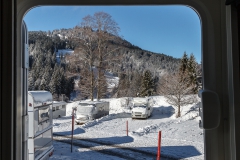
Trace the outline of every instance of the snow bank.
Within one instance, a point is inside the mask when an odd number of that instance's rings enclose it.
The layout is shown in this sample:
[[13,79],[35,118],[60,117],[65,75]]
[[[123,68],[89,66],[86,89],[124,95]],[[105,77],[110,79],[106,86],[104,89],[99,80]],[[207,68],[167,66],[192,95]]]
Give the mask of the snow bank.
[[105,121],[108,121],[119,118],[129,118],[130,116],[130,114],[129,113],[121,112],[123,113],[111,114],[110,114],[106,116],[102,117],[98,119],[96,119],[92,121],[86,123],[81,126],[82,128],[86,128],[91,127],[95,125],[99,125],[97,124],[101,123]]
[[150,125],[152,126],[148,126],[141,128],[137,129],[136,131],[132,131],[130,134],[134,136],[142,136],[154,131],[155,131],[159,128],[158,125]]
[[[134,98],[130,97],[123,97],[121,98],[102,99],[102,101],[105,101],[109,102],[110,111],[109,115],[113,114],[114,116],[118,115],[119,116],[128,116],[131,112],[130,106],[131,108],[133,101]],[[152,97],[148,97],[150,105],[153,106],[154,110],[153,111],[153,116],[154,114],[171,115],[171,119],[176,119],[175,112],[176,114],[177,108],[177,107],[169,104],[164,96],[150,96]],[[197,102],[193,104],[181,107],[181,117],[177,119],[182,120],[196,119],[198,121],[200,117],[199,116],[199,111],[198,111],[200,99],[198,98],[197,97]],[[72,113],[72,107],[76,107],[78,105],[79,101],[74,102],[70,103],[67,106],[66,112],[66,116],[70,116]]]

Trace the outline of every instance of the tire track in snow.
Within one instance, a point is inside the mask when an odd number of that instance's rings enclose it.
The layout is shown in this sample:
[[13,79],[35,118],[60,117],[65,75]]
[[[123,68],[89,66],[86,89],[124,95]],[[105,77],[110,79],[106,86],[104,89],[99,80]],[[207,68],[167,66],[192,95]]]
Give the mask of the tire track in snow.
[[[156,153],[153,153],[145,151],[127,147],[121,146],[116,145],[105,142],[101,142],[94,140],[86,138],[79,138],[73,137],[73,145],[76,146],[89,149],[100,153],[118,157],[121,158],[123,158],[129,160],[155,160],[156,158]],[[53,136],[53,140],[65,143],[71,144],[71,136],[66,136],[54,133]],[[161,160],[176,160],[172,158],[165,158],[164,155],[161,155]]]

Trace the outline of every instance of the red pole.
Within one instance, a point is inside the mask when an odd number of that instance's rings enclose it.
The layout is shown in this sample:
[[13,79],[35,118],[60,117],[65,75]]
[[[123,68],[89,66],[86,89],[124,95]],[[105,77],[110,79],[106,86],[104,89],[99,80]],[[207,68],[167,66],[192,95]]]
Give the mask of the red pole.
[[159,131],[158,138],[158,149],[157,156],[157,160],[160,160],[161,148],[161,131]]
[[72,111],[72,130],[71,143],[71,153],[72,151],[73,140],[73,136],[74,124],[74,108]]
[[128,137],[128,121],[126,121],[126,127],[127,129],[126,128],[127,135]]

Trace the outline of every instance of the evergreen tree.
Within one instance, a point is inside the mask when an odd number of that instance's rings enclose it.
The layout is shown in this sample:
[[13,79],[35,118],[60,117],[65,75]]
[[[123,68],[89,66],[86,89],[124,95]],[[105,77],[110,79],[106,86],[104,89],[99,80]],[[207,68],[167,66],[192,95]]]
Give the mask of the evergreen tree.
[[66,80],[65,73],[63,67],[61,67],[59,72],[60,74],[60,94],[65,94],[66,90]]
[[56,92],[56,93],[58,96],[59,98],[59,96],[62,92],[61,82],[62,80],[62,76],[60,70],[60,68],[56,65],[54,66],[57,66],[55,77]]
[[48,90],[48,88],[46,80],[43,78],[40,83],[39,89],[42,90]]
[[66,82],[66,89],[65,94],[70,100],[71,98],[71,93],[73,92],[74,88],[74,77],[71,77],[67,79]]
[[52,77],[49,85],[49,90],[52,94],[52,95],[56,93],[56,87],[54,79],[54,77]]
[[34,72],[35,76],[34,74],[35,79],[42,79],[42,77],[44,73],[45,61],[44,63],[45,59],[44,55],[43,53],[39,53],[39,55],[35,55],[38,57],[36,57],[36,61],[33,68]]
[[56,94],[60,95],[59,94],[60,80],[59,75],[60,77],[59,72],[59,68],[57,64],[55,64],[53,73],[50,81],[49,88],[49,89],[52,94]]
[[50,90],[49,87],[50,82],[51,78],[50,76],[52,71],[51,67],[49,66],[51,65],[47,65],[45,68],[45,70],[41,81],[40,88],[41,90],[45,90],[49,91]]
[[181,60],[179,69],[180,73],[180,74],[184,74],[187,70],[188,66],[188,60],[189,62],[188,56],[186,52],[185,51]]
[[[52,66],[51,54],[47,54],[46,56],[45,63],[44,61],[45,66],[42,67],[47,68],[49,69],[53,67]],[[45,69],[45,71],[46,71],[46,70]]]
[[192,88],[192,93],[195,94],[198,92],[198,87],[199,89],[197,81],[197,69],[198,65],[193,54],[192,53],[188,59],[188,56],[185,51],[184,54],[181,60],[180,66],[179,69],[179,75],[181,76],[181,80],[184,81],[187,77],[189,84],[186,85],[193,87]]
[[39,78],[35,81],[34,86],[34,90],[40,90],[41,79]]
[[142,81],[141,88],[140,97],[151,96],[154,94],[155,82],[153,77],[152,76],[151,72],[148,70],[147,69],[144,73]]
[[30,72],[28,76],[28,90],[31,91],[35,90],[35,84],[34,86],[35,81],[33,77],[32,76],[32,72]]
[[190,81],[189,87],[190,85],[193,86],[192,91],[195,95],[198,91],[197,75],[197,63],[193,54],[191,54],[188,62],[188,75],[190,80],[189,83]]
[[54,52],[51,58],[51,66],[53,69],[56,63],[57,63],[56,58],[56,52]]

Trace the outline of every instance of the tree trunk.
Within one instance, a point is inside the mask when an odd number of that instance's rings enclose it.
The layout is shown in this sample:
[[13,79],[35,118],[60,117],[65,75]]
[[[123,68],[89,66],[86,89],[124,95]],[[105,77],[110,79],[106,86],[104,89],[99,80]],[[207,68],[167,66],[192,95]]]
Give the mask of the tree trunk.
[[100,77],[101,79],[100,74],[100,73],[102,69],[102,57],[101,48],[100,47],[98,48],[99,52],[99,61],[98,72],[97,87],[97,100],[101,99],[100,98],[101,91],[100,90],[100,85],[99,87],[100,83]]
[[181,117],[180,109],[180,105],[178,105],[178,109],[177,118],[180,117]]
[[91,101],[93,101],[94,91],[94,75],[93,70],[91,65]]

